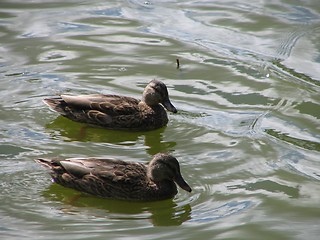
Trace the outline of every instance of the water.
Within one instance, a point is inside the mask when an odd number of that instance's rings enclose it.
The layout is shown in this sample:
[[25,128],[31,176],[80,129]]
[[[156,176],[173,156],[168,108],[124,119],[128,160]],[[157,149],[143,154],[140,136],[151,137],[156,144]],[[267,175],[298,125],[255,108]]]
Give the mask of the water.
[[[320,89],[319,66],[320,6],[318,1],[258,1],[250,3],[242,1],[82,1],[8,1],[0,2],[0,90],[1,127],[0,160],[0,233],[4,239],[55,239],[60,237],[71,239],[155,239],[194,239],[200,237],[204,239],[317,239],[320,232],[320,164],[319,160],[320,142]],[[64,157],[111,156],[126,160],[146,162],[159,151],[172,153],[180,162],[184,177],[194,190],[191,194],[181,191],[174,199],[150,203],[134,203],[89,197],[51,183],[48,173],[34,163],[33,158],[60,156]],[[44,97],[64,93],[116,93],[140,98],[146,83],[155,77],[167,83],[172,102],[180,113],[169,115],[170,121],[167,127],[155,131],[127,133],[90,127],[59,117],[48,109],[41,101]],[[176,59],[180,59],[180,68],[176,69]]]

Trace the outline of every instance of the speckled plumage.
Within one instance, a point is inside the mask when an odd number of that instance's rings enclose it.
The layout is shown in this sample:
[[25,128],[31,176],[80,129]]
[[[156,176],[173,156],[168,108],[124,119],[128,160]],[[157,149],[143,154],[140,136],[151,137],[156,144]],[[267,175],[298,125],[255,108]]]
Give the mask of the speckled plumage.
[[152,80],[146,87],[141,101],[131,97],[115,95],[105,95],[99,94],[72,96],[70,95],[61,95],[58,97],[44,99],[44,103],[48,105],[53,110],[74,121],[79,122],[96,125],[110,129],[129,130],[151,130],[163,127],[168,123],[168,119],[167,114],[163,106],[169,111],[176,113],[176,109],[172,104],[169,99],[167,88],[163,82],[156,80]]
[[82,192],[101,197],[126,200],[139,201],[151,201],[167,199],[174,197],[177,193],[176,183],[184,190],[191,192],[191,189],[181,176],[179,163],[176,158],[168,154],[158,153],[153,158],[149,164],[145,164],[134,162],[129,162],[113,159],[90,158],[50,159],[40,159],[34,160],[49,169],[54,182],[66,187],[72,188]]

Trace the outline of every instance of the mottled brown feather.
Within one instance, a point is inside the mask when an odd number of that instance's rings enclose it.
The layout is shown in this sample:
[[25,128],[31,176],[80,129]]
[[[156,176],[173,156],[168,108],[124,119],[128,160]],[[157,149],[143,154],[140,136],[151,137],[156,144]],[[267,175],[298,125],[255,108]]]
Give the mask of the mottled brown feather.
[[151,130],[165,126],[168,122],[167,114],[163,106],[165,106],[169,111],[178,112],[170,102],[166,86],[161,82],[153,79],[147,86],[144,92],[143,99],[139,100],[131,97],[115,95],[105,95],[99,94],[74,96],[66,95],[62,95],[58,97],[44,99],[44,102],[53,110],[74,121],[95,125],[111,129],[130,130]]
[[[161,200],[171,198],[177,193],[177,188],[174,181],[185,190],[191,192],[191,189],[183,179],[180,172],[179,164],[175,158],[167,154],[156,154],[149,165],[133,162],[129,162],[112,159],[83,158],[59,159],[37,159],[36,161],[50,170],[50,174],[55,182],[63,186],[75,189],[79,191],[101,197],[138,201],[148,201]],[[147,173],[154,171],[161,171],[152,176]],[[154,179],[157,175],[161,177],[158,179]]]

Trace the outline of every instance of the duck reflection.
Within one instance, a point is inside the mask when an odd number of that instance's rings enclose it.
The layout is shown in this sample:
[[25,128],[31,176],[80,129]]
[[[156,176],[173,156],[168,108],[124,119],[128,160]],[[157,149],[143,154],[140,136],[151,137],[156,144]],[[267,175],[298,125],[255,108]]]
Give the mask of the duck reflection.
[[64,137],[66,141],[94,142],[103,142],[126,145],[135,145],[138,140],[144,137],[144,145],[148,147],[146,151],[149,155],[153,155],[159,152],[167,152],[171,150],[176,146],[176,142],[167,142],[163,141],[163,134],[166,127],[161,128],[156,130],[143,132],[133,132],[110,130],[97,127],[93,127],[83,124],[74,122],[70,120],[66,119],[62,117],[55,118],[55,120],[45,126],[50,132],[51,137],[56,138]]
[[184,222],[191,219],[191,206],[187,204],[180,206],[172,199],[153,202],[134,202],[100,198],[95,197],[62,187],[56,184],[52,184],[48,189],[43,192],[44,197],[52,201],[58,201],[71,207],[62,208],[65,213],[75,214],[75,210],[70,206],[81,208],[81,207],[88,208],[97,208],[107,212],[106,217],[112,220],[130,219],[134,220],[149,219],[154,226],[175,226],[180,225]]

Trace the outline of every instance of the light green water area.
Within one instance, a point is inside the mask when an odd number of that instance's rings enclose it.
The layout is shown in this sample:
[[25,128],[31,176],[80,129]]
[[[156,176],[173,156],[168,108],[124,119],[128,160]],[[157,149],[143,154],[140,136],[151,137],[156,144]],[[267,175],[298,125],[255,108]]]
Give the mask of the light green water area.
[[[217,0],[153,1],[132,0],[121,1],[1,0],[0,5],[0,172],[0,236],[4,239],[244,239],[319,239],[320,231],[320,5],[319,0],[297,1],[280,0],[266,1]],[[158,152],[169,152],[179,160],[183,176],[193,189],[192,194],[180,190],[174,199],[155,202],[140,203],[103,199],[82,194],[52,183],[49,174],[32,160],[39,157],[71,157],[104,156],[146,163]],[[107,130],[73,122],[51,111],[42,103],[42,99],[62,93],[77,94],[119,94],[140,98],[145,85],[154,78],[162,81],[167,85],[171,100],[178,110],[177,114],[170,113],[168,126],[154,131],[146,132],[128,132]],[[177,70],[176,59],[181,61]]]

